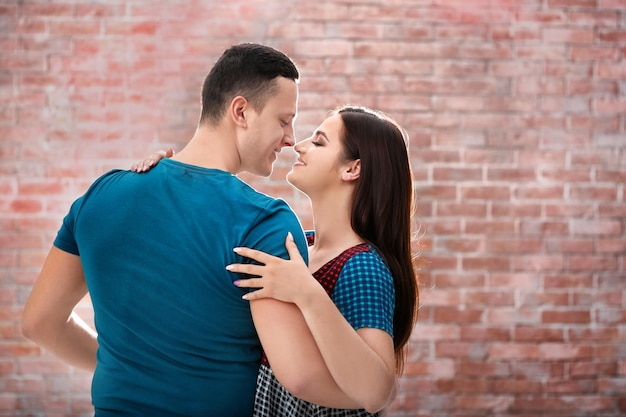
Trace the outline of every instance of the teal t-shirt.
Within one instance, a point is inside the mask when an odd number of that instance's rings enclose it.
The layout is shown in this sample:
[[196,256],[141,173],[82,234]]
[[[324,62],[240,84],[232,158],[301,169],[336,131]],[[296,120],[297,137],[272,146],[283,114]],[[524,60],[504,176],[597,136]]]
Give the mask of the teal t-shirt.
[[240,299],[245,290],[234,286],[235,275],[225,270],[225,265],[243,261],[232,249],[238,246],[246,246],[286,258],[288,254],[284,245],[287,232],[292,232],[304,259],[309,260],[301,224],[285,202],[257,192],[232,174],[218,170],[201,168],[166,159],[144,175],[116,169],[100,177],[81,198],[75,201],[60,230],[54,243],[60,249],[80,256],[94,310],[99,346],[92,386],[92,398],[97,416],[119,415],[128,416],[251,416],[257,373],[261,357],[261,346],[253,324],[248,301]]

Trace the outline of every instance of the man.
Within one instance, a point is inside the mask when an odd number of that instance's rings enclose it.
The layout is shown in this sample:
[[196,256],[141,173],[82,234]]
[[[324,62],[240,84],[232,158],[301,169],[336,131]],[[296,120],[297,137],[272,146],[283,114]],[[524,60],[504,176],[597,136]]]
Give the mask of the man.
[[[207,76],[202,89],[202,110],[197,130],[181,152],[142,175],[116,169],[97,179],[83,196],[74,202],[57,236],[25,307],[22,326],[24,335],[69,363],[93,371],[92,398],[97,416],[251,416],[256,379],[261,353],[248,302],[241,298],[245,292],[232,284],[236,278],[224,266],[243,261],[231,249],[240,246],[252,247],[287,258],[284,240],[290,231],[306,260],[306,245],[299,222],[286,203],[255,191],[233,175],[243,171],[267,177],[281,148],[294,145],[293,124],[297,109],[299,71],[290,59],[279,51],[258,44],[241,44],[227,49]],[[96,334],[73,311],[75,306],[88,292],[94,305]],[[258,304],[255,320],[273,327],[276,314],[263,314],[271,304]]]

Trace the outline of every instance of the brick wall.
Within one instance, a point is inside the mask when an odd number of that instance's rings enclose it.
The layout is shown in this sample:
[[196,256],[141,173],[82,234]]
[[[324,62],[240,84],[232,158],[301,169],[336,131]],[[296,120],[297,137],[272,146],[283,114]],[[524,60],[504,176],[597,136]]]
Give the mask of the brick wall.
[[[379,108],[395,116],[409,131],[422,244],[421,309],[404,376],[390,416],[407,416],[626,416],[626,196],[626,0],[475,0],[195,1],[0,0],[0,381],[0,416],[90,416],[89,375],[65,366],[20,336],[18,320],[25,300],[65,212],[95,177],[113,167],[126,167],[156,149],[171,146],[178,150],[192,134],[198,116],[199,90],[204,75],[225,47],[240,41],[262,41],[290,53],[303,72],[297,134],[304,138],[337,103],[354,102]],[[294,154],[285,151],[270,179],[248,178],[258,189],[287,198],[308,228],[311,224],[307,201],[282,181]],[[87,300],[79,310],[90,318]]]

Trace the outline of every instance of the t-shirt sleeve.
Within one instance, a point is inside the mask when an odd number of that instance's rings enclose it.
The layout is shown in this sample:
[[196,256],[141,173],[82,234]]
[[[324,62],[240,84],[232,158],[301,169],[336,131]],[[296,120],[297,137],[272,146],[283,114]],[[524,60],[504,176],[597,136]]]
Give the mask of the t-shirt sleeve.
[[[289,257],[285,244],[288,232],[291,232],[295,242],[304,261],[308,264],[308,247],[302,227],[294,212],[284,200],[280,199],[274,199],[261,211],[249,233],[243,245],[287,260]],[[250,260],[243,259],[245,262]]]
[[95,180],[90,186],[86,193],[74,201],[68,213],[63,220],[62,224],[53,243],[54,246],[66,252],[80,256],[78,245],[75,238],[75,228],[76,220],[85,200],[91,192],[97,188],[114,174],[122,170],[117,169],[112,169]]
[[74,236],[74,227],[76,215],[83,201],[84,197],[81,197],[73,203],[68,214],[64,218],[61,226],[53,243],[54,246],[64,251],[75,255],[79,255],[79,251],[77,243]]
[[355,329],[364,328],[375,328],[383,330],[393,336],[393,317],[395,301],[395,293],[391,273],[382,259],[374,252],[362,252],[355,255],[346,262],[340,274],[333,293],[333,300],[342,314]]

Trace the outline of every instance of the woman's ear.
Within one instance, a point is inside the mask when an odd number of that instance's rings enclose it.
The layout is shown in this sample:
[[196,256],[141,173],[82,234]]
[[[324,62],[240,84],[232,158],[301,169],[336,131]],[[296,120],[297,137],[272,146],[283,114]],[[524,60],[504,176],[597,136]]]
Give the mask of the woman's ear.
[[246,98],[242,96],[236,96],[231,102],[229,109],[230,115],[232,119],[235,123],[241,127],[247,127],[247,123],[245,111],[246,111],[248,106],[248,102]]
[[355,160],[351,161],[346,164],[342,173],[341,177],[343,181],[355,181],[359,179],[360,175],[360,158]]

